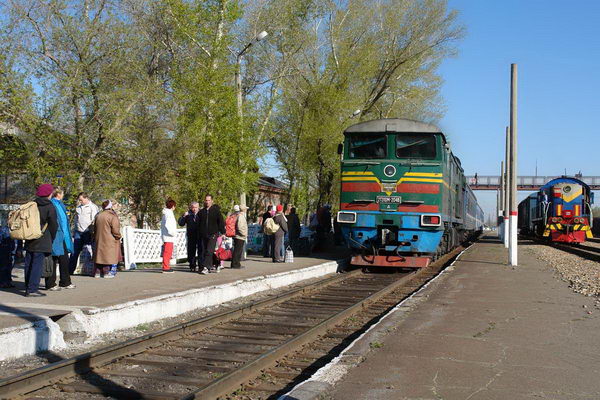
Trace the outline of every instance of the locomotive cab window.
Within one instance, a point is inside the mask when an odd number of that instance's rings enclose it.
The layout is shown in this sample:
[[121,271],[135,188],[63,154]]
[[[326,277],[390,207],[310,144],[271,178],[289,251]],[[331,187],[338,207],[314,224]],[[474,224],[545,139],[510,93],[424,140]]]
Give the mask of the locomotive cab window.
[[348,157],[352,159],[385,159],[387,156],[387,138],[385,134],[362,134],[350,136],[349,140]]
[[412,158],[423,159],[435,159],[437,154],[436,147],[436,139],[435,135],[429,134],[407,133],[402,133],[397,135],[396,136],[396,157],[404,159]]

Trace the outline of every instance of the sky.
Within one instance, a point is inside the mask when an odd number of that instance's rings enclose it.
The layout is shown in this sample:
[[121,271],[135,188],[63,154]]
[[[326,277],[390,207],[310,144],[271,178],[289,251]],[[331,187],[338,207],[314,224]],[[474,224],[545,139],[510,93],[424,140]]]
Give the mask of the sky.
[[[449,138],[454,153],[460,158],[466,175],[498,175],[504,154],[504,133],[509,121],[510,63],[516,63],[518,67],[518,175],[535,175],[536,159],[538,175],[554,175],[582,173],[589,176],[600,175],[597,152],[600,148],[600,50],[600,0],[581,0],[576,2],[528,0],[449,0],[449,6],[459,11],[459,20],[467,29],[466,37],[457,44],[458,56],[444,62],[439,71],[445,82],[441,92],[447,108],[446,113],[439,126]],[[476,195],[486,214],[496,214],[496,193],[477,191]],[[520,199],[531,193],[519,192]]]

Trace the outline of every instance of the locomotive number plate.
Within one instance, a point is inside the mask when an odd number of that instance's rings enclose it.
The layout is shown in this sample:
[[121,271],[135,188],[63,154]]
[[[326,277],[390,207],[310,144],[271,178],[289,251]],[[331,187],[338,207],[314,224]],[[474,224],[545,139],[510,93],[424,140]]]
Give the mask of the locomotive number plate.
[[376,201],[377,203],[382,204],[400,204],[401,202],[401,197],[399,196],[377,196]]

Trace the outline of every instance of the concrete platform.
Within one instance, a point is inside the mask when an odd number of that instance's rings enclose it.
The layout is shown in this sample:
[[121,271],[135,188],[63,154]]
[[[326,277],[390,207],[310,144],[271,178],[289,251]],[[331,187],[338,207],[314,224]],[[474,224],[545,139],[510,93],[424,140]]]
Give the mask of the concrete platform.
[[23,270],[17,267],[13,272],[16,289],[0,289],[0,361],[32,354],[38,351],[59,349],[65,346],[65,339],[90,340],[108,332],[134,327],[141,324],[175,316],[191,311],[216,305],[263,291],[287,286],[303,280],[335,273],[339,267],[338,261],[346,256],[343,249],[327,254],[319,254],[312,257],[296,257],[294,263],[272,263],[269,259],[251,255],[243,265],[247,268],[240,270],[229,269],[229,261],[220,273],[203,275],[190,272],[187,265],[177,265],[175,274],[162,274],[160,269],[143,269],[119,272],[114,279],[101,279],[76,275],[71,278],[77,289],[45,292],[47,297],[31,298],[24,297]]
[[500,243],[488,236],[468,249],[454,265],[429,286],[397,308],[375,327],[360,338],[338,358],[318,372],[312,379],[289,393],[286,399],[449,399],[600,399],[600,311],[593,307],[595,299],[572,292],[567,283],[559,280],[552,269],[538,259],[522,245],[519,250],[520,267],[512,268],[506,265],[506,251]]

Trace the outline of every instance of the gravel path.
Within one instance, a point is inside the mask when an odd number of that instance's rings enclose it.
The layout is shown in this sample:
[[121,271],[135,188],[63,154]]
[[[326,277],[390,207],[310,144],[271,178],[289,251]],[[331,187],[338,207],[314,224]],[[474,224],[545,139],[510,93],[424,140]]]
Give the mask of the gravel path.
[[[534,245],[526,246],[536,257],[546,262],[553,267],[564,281],[568,282],[570,287],[576,292],[588,296],[600,297],[600,263],[582,258],[582,257],[544,245]],[[595,247],[600,247],[599,243],[586,243],[586,245],[592,245]]]

